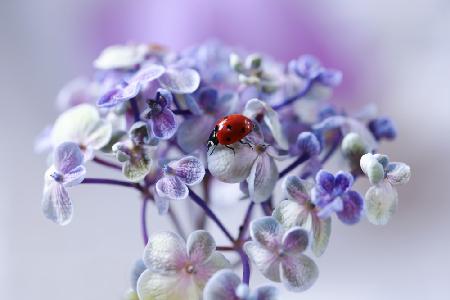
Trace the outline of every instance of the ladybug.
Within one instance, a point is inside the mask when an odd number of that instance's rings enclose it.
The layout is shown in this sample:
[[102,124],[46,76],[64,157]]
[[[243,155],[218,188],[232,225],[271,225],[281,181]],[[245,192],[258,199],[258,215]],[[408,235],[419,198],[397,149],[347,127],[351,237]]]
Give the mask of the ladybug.
[[238,142],[252,146],[247,142],[243,142],[242,139],[248,135],[252,131],[254,127],[254,123],[250,119],[245,116],[241,114],[233,114],[226,116],[217,121],[213,130],[210,135],[207,144],[208,152],[211,147],[214,147],[210,155],[214,152],[215,147],[219,144],[223,145],[228,148],[234,151],[234,149],[228,145]]

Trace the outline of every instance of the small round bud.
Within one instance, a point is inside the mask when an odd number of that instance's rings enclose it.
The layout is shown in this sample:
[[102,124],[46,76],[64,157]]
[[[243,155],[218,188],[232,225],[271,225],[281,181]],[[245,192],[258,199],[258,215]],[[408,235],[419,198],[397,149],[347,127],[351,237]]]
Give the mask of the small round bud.
[[261,68],[262,63],[262,59],[260,55],[256,54],[252,54],[248,55],[245,61],[245,64],[246,68],[253,70],[255,70]]
[[343,154],[347,157],[353,157],[358,156],[358,159],[359,158],[364,154],[368,152],[367,146],[366,145],[363,139],[357,133],[351,132],[350,132],[343,138],[342,142],[341,147]]
[[385,139],[390,140],[394,139],[397,135],[395,127],[392,121],[388,118],[384,117],[380,117],[371,121],[368,126],[370,130],[374,136],[377,140]]
[[236,71],[239,72],[243,69],[243,66],[240,58],[236,53],[232,53],[231,55],[230,53],[229,61],[231,68]]
[[305,154],[311,157],[319,154],[321,150],[320,142],[314,134],[310,132],[303,132],[301,133],[300,133],[297,139],[297,146],[300,151],[301,154]]
[[363,171],[367,176],[368,177],[371,184],[375,185],[381,182],[385,177],[385,172],[383,166],[371,153],[367,153],[361,157],[360,164],[361,168]]

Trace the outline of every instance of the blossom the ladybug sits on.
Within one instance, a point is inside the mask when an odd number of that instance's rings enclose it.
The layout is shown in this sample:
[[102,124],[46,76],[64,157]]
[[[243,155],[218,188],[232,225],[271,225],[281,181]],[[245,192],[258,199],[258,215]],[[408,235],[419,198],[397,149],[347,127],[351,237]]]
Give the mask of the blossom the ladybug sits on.
[[214,152],[215,147],[219,144],[223,145],[228,148],[234,151],[234,149],[228,145],[230,145],[239,141],[243,144],[247,144],[251,147],[250,142],[243,142],[242,139],[244,138],[253,130],[254,126],[253,122],[248,118],[241,114],[232,114],[222,118],[216,123],[215,127],[211,133],[207,143],[208,151],[209,153],[209,149],[214,146],[213,150],[210,154]]

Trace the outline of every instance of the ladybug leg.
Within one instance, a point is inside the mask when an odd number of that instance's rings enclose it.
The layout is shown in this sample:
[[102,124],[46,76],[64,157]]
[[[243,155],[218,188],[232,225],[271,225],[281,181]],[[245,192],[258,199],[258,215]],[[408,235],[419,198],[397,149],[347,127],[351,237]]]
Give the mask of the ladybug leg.
[[251,148],[253,149],[253,146],[247,141],[244,142],[243,140],[238,141],[242,144],[247,145]]
[[216,149],[216,145],[215,145],[212,150],[211,153],[208,154],[211,155],[212,155],[215,149]]
[[232,150],[234,155],[235,155],[235,152],[234,148],[230,147],[229,145],[225,145],[225,147]]

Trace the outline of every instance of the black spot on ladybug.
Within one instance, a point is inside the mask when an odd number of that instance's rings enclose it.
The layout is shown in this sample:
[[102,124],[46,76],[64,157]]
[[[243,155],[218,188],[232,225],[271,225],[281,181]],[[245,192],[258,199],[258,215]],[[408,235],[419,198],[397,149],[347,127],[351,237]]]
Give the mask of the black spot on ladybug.
[[245,128],[241,128],[241,132],[244,133],[245,132]]
[[231,138],[229,137],[226,138],[227,141],[231,141]]
[[230,125],[228,125],[226,126],[228,130],[231,130],[232,128],[232,126]]

